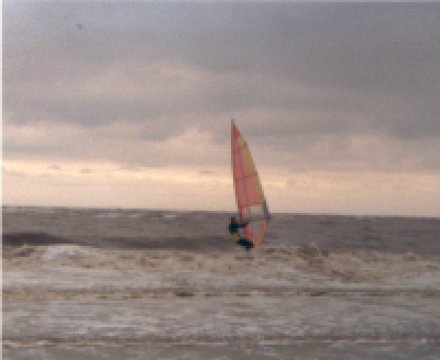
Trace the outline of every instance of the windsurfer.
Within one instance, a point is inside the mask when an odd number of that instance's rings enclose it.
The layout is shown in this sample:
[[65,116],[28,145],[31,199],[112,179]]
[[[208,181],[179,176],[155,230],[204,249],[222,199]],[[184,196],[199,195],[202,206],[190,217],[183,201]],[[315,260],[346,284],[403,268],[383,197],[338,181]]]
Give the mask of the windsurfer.
[[229,231],[233,240],[234,240],[236,244],[243,247],[247,250],[249,250],[253,248],[255,244],[251,241],[245,238],[241,237],[239,230],[241,228],[243,228],[247,226],[249,222],[242,223],[238,223],[235,218],[236,217],[231,217],[230,223],[229,226]]

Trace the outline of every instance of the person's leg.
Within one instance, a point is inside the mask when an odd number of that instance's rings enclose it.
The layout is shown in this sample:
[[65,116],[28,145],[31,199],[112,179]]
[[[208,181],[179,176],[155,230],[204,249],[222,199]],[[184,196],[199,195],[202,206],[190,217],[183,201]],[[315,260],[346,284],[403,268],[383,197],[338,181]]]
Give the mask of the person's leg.
[[254,249],[254,243],[252,241],[245,239],[244,240],[246,243],[246,250],[248,250],[248,251],[252,249],[253,247]]
[[247,250],[249,250],[253,248],[254,246],[253,242],[248,240],[244,238],[242,238],[236,242],[238,245],[243,247]]

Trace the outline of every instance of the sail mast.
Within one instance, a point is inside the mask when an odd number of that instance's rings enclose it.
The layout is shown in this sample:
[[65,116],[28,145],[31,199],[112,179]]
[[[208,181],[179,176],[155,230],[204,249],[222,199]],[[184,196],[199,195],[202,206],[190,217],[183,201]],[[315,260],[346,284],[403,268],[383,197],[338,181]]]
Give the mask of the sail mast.
[[[240,169],[242,174],[245,172],[244,163],[243,157],[239,155],[238,160],[240,164]],[[249,220],[245,218],[245,216],[243,208],[239,208],[240,218],[241,222],[242,222]],[[244,186],[244,191],[246,202],[247,203],[249,203],[249,199],[248,190],[246,186]],[[238,131],[238,130],[235,125],[235,123],[233,119],[231,119],[231,122],[233,129],[232,133],[234,134],[234,128],[235,130],[235,135]],[[245,142],[237,151],[241,151],[243,147],[247,145]],[[236,184],[235,180],[234,182],[234,186]],[[234,151],[234,149],[231,150]]]

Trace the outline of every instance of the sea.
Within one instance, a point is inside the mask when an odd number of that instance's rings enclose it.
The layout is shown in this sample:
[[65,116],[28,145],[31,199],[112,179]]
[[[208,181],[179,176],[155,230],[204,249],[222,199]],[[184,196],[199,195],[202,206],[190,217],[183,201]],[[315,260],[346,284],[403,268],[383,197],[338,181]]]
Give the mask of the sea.
[[249,252],[235,245],[228,236],[227,227],[232,213],[220,212],[4,206],[2,210],[2,359],[253,359],[440,359],[440,218],[426,218],[290,214],[273,214],[265,240],[259,248]]

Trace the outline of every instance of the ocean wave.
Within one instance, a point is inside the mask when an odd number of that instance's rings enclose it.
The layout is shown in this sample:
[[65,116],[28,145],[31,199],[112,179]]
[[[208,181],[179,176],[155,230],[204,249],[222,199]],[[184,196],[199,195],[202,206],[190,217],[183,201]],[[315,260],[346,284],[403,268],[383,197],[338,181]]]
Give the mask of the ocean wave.
[[298,247],[290,246],[267,246],[249,254],[237,248],[227,252],[200,253],[196,252],[170,249],[154,250],[149,249],[139,250],[118,250],[97,248],[72,244],[65,245],[6,247],[4,251],[6,255],[3,262],[5,270],[30,269],[40,266],[61,267],[74,267],[86,269],[100,269],[148,271],[152,270],[175,274],[179,272],[183,274],[187,271],[193,273],[233,276],[252,274],[257,279],[271,279],[275,281],[288,282],[303,273],[312,278],[329,279],[344,283],[367,283],[382,284],[392,280],[402,283],[413,284],[415,279],[424,284],[440,284],[440,262],[438,257],[430,257],[413,254],[389,254],[370,251],[340,251],[330,252],[321,250],[315,245]]
[[94,215],[95,218],[111,219],[125,217],[128,215],[122,212],[99,212]]
[[175,219],[179,216],[177,214],[173,213],[163,213],[165,214],[161,214],[161,215],[164,219],[171,220]]

